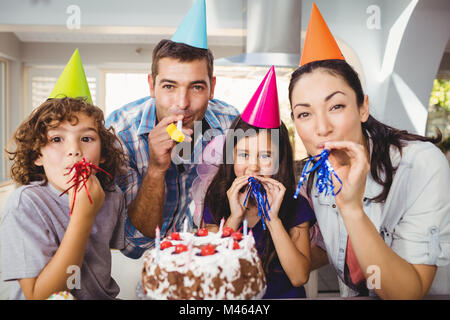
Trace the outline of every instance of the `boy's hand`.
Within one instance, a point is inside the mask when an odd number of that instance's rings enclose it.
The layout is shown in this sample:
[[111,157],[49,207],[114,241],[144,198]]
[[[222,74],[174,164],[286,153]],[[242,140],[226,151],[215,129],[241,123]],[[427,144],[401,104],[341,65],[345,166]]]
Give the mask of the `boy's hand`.
[[76,195],[75,202],[72,201],[75,195],[75,188],[72,188],[69,192],[69,204],[71,211],[73,208],[73,215],[83,215],[91,217],[95,217],[98,212],[103,204],[105,197],[105,193],[99,181],[94,172],[93,171],[86,182],[87,190],[92,201],[92,204],[90,201],[85,187],[84,187],[80,176],[80,181]]

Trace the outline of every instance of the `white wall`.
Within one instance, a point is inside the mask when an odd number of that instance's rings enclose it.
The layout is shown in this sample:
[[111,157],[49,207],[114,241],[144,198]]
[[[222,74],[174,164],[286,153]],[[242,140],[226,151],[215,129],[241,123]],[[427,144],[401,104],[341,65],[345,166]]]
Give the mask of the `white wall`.
[[20,58],[21,54],[21,46],[20,42],[17,38],[13,33],[0,33],[0,56],[11,59],[16,59]]
[[[66,11],[69,6],[76,5],[81,9],[83,24],[88,25],[135,25],[139,26],[164,25],[168,26],[172,25],[176,25],[176,20],[181,20],[192,4],[192,1],[165,0],[166,1],[152,0],[135,0],[126,2],[122,0],[65,0],[51,1],[47,0],[21,1],[0,0],[0,6],[2,9],[0,12],[0,21],[5,24],[32,25],[65,25],[67,17]],[[133,19],[129,18],[132,15]]]
[[[128,1],[120,0],[62,0],[54,1],[46,0],[20,1],[0,0],[0,31],[15,31],[23,33],[32,32],[42,32],[38,37],[46,37],[45,33],[54,32],[66,35],[68,30],[67,24],[72,24],[75,20],[71,18],[76,11],[80,25],[80,29],[70,29],[71,35],[86,40],[84,36],[90,32],[98,32],[106,36],[101,41],[106,42],[112,33],[139,38],[140,42],[155,43],[162,38],[168,38],[173,34],[192,5],[193,0],[132,0]],[[208,0],[206,6],[207,14],[208,44],[219,45],[227,44],[236,45],[242,45],[242,37],[245,32],[245,8],[246,0]],[[64,40],[57,36],[53,35],[49,38]]]
[[22,86],[23,82],[23,65],[21,57],[22,48],[22,44],[13,33],[0,33],[0,57],[7,60],[8,65],[6,77],[7,85],[6,99],[5,122],[6,126],[0,128],[5,136],[4,141],[5,145],[1,145],[1,156],[0,161],[3,161],[6,168],[6,173],[8,170],[5,155],[3,151],[7,143],[13,132],[22,120],[24,115],[23,104],[23,90]]
[[[130,1],[118,0],[61,0],[55,1],[47,0],[21,1],[0,0],[0,20],[2,24],[23,25],[61,25],[65,26],[67,17],[67,8],[72,5],[76,5],[81,9],[83,24],[91,26],[113,25],[122,26],[170,26],[177,27],[193,4],[195,0],[134,0]],[[245,0],[207,0],[206,6],[208,29],[225,28],[240,28],[245,27],[245,21],[242,17]],[[220,15],[221,19],[216,19]]]
[[[23,77],[22,52],[22,44],[13,33],[0,33],[0,57],[5,58],[9,62],[8,79],[8,92],[9,104],[12,110],[21,110],[22,96],[21,86]],[[16,114],[9,114],[10,118],[14,125],[22,115],[15,116]],[[9,132],[14,128],[9,128]]]
[[[80,43],[52,43],[30,42],[26,42],[22,44],[22,59],[28,65],[65,65],[72,54],[75,48],[79,48],[80,54],[84,65],[93,65],[101,67],[106,67],[124,65],[146,67],[150,70],[151,56],[154,45],[150,44],[102,44]],[[243,48],[235,46],[209,46],[213,52],[216,59],[218,58],[242,53]],[[140,48],[143,50],[138,53],[135,51]]]
[[446,0],[423,0],[418,2],[416,7],[412,14],[407,27],[402,38],[385,102],[382,121],[395,126],[401,125],[404,129],[421,134],[425,134],[428,107],[433,81],[436,76],[446,46],[450,36],[450,2]]

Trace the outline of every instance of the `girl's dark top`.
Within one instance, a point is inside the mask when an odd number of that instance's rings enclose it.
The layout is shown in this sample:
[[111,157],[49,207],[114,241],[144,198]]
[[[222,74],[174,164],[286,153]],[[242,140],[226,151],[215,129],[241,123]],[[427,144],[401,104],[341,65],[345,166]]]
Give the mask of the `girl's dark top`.
[[[263,299],[275,299],[298,298],[305,298],[306,294],[303,286],[298,287],[294,287],[291,283],[288,277],[284,271],[277,257],[273,263],[275,264],[273,270],[270,274],[266,274],[267,284],[267,289]],[[316,220],[314,213],[305,197],[299,196],[296,202],[296,209],[292,221],[288,227],[287,231],[293,227],[308,221],[310,222],[310,226],[313,225]],[[268,230],[264,231],[261,218],[256,225],[251,229],[255,240],[256,248],[260,257],[263,255],[265,243],[265,234],[270,232]],[[216,224],[216,223],[207,205],[205,207],[203,214],[205,224]],[[271,236],[268,233],[267,236]]]

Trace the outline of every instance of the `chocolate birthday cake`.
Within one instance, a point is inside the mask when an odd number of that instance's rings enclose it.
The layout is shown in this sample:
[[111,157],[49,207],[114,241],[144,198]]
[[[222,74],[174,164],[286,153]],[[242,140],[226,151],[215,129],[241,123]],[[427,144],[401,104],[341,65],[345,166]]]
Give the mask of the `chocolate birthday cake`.
[[241,299],[261,299],[266,289],[266,281],[261,261],[256,251],[254,239],[251,233],[244,237],[238,232],[234,232],[229,228],[225,228],[217,233],[210,233],[205,229],[200,229],[196,234],[180,232],[174,232],[169,236],[161,240],[159,250],[154,248],[145,252],[142,280],[142,288],[146,298],[155,299],[224,299],[228,300]]

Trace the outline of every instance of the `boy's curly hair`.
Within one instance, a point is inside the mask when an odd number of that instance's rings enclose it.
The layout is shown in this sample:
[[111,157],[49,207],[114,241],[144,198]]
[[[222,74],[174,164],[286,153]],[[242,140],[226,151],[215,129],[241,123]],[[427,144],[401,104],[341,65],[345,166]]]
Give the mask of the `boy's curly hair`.
[[109,173],[111,177],[101,171],[96,174],[103,188],[108,191],[113,191],[114,179],[124,173],[125,158],[120,141],[116,136],[112,127],[108,129],[105,128],[103,111],[99,108],[86,102],[84,98],[67,98],[49,99],[43,103],[30,114],[26,120],[22,122],[15,132],[9,144],[15,144],[15,151],[5,150],[9,155],[9,158],[13,163],[10,171],[12,179],[20,185],[26,185],[33,181],[44,181],[44,185],[48,181],[45,174],[43,167],[35,165],[35,161],[41,154],[39,150],[48,143],[47,133],[49,129],[58,127],[62,122],[67,121],[74,125],[78,122],[77,114],[82,113],[94,119],[101,142],[101,156],[105,161],[98,165],[104,170]]

